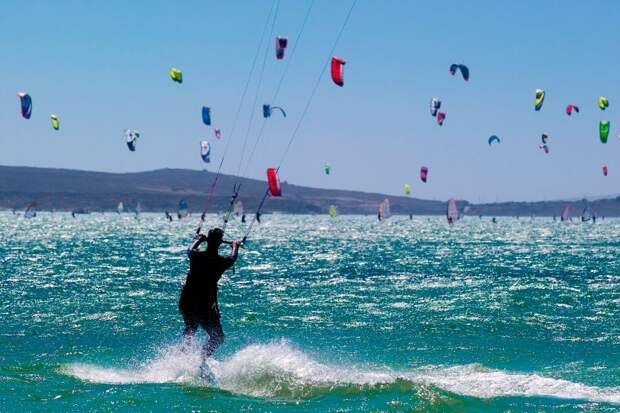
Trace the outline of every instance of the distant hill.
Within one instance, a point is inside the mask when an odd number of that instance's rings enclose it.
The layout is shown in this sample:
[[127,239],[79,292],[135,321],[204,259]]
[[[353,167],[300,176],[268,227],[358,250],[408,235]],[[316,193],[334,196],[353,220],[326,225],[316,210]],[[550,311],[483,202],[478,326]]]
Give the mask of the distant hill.
[[[22,208],[30,202],[35,202],[40,210],[64,210],[83,209],[91,211],[115,211],[119,201],[123,202],[126,209],[134,208],[138,200],[145,211],[176,211],[180,199],[186,199],[194,213],[202,212],[215,176],[214,172],[177,169],[165,169],[134,173],[109,173],[46,168],[0,166],[0,208]],[[376,214],[379,202],[387,196],[383,194],[338,190],[320,189],[293,185],[282,182],[283,197],[268,199],[264,207],[264,212],[313,213],[326,213],[330,204],[336,204],[340,213]],[[393,213],[441,214],[445,212],[445,202],[423,200],[414,198],[389,196]],[[247,211],[254,211],[266,190],[266,182],[252,179],[241,179],[240,197]],[[210,212],[225,210],[228,206],[236,178],[230,175],[221,175],[213,195]]]
[[[83,209],[91,211],[115,211],[118,202],[122,201],[127,209],[133,208],[139,200],[144,211],[176,211],[180,199],[188,200],[192,212],[199,213],[203,211],[214,176],[214,172],[178,169],[165,169],[134,173],[108,173],[62,169],[0,166],[0,208],[21,209],[31,202],[35,202],[40,210],[66,210]],[[379,202],[386,197],[390,199],[392,212],[398,214],[445,215],[446,202],[362,192],[304,187],[283,182],[283,197],[267,199],[264,212],[275,212],[325,214],[332,203],[337,206],[339,213],[348,214],[376,214]],[[471,204],[466,201],[458,201],[460,210],[469,205],[469,215],[500,216],[548,216],[559,215],[563,206],[570,205],[574,216],[579,215],[585,204],[586,200],[560,201],[556,200],[539,202],[508,202],[484,204]],[[240,179],[241,189],[240,197],[247,211],[254,211],[266,190],[266,182],[258,180]],[[213,195],[210,212],[223,211],[228,207],[236,177],[229,175],[221,175]],[[590,201],[589,205],[598,215],[620,216],[620,197]]]

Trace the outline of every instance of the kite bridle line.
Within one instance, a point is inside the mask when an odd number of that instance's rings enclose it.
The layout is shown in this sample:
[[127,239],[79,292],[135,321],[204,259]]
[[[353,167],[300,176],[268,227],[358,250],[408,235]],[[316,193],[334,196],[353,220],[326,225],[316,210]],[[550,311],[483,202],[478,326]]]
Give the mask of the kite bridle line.
[[[286,158],[291,146],[295,139],[303,121],[307,113],[318,88],[329,65],[332,57],[358,0],[353,0],[353,1],[346,15],[343,23],[334,42],[327,58],[322,68],[315,84],[298,121],[289,140],[276,169],[276,176],[279,176],[279,171]],[[256,216],[259,215],[269,194],[269,187],[268,187],[258,207],[255,215],[252,221],[248,227],[242,239],[242,244],[245,243],[253,227],[256,220]]]
[[265,37],[276,4],[280,0],[273,0],[271,7],[263,28],[259,44],[256,50],[252,63],[239,103],[232,125],[230,134],[227,140],[224,151],[217,170],[215,178],[214,178],[209,191],[208,197],[202,212],[201,219],[197,232],[198,234],[200,231],[205,217],[212,204],[213,195],[221,174],[221,170],[228,150],[236,129],[236,127],[251,80]]
[[[245,153],[246,145],[250,129],[249,124],[246,137],[238,169],[236,174],[237,182],[234,186],[233,193],[228,209],[224,218],[224,229],[225,229],[233,209],[241,187],[241,180],[247,176],[249,167],[257,147],[263,135],[267,122],[264,118],[262,124],[247,161],[243,174],[240,175],[241,166]],[[288,58],[286,60],[286,64],[279,81],[273,96],[270,102],[275,102],[278,96],[289,69],[294,57],[302,35],[304,31],[315,3],[315,0],[312,0],[304,17],[303,21]],[[250,227],[253,227],[253,222],[251,222]],[[264,204],[264,198],[260,204]]]

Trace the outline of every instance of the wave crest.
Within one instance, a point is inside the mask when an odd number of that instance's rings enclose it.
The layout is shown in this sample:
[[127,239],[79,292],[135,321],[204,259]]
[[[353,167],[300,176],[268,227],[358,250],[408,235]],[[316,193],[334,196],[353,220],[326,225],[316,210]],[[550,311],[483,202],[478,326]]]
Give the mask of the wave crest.
[[[249,345],[226,359],[220,361],[212,359],[208,363],[220,389],[240,394],[269,398],[301,398],[312,397],[342,388],[355,388],[362,391],[379,386],[392,387],[396,390],[409,389],[414,386],[432,386],[460,395],[486,399],[506,396],[541,397],[550,397],[620,404],[620,387],[603,388],[532,374],[514,373],[491,369],[475,364],[448,367],[442,366],[431,366],[409,371],[396,371],[389,369],[366,369],[355,366],[339,367],[318,362],[285,340],[277,342]],[[201,359],[199,346],[195,344],[190,346],[172,346],[163,350],[157,358],[132,369],[109,368],[80,363],[70,364],[62,368],[65,373],[86,381],[115,384],[158,383],[201,383],[200,374]]]

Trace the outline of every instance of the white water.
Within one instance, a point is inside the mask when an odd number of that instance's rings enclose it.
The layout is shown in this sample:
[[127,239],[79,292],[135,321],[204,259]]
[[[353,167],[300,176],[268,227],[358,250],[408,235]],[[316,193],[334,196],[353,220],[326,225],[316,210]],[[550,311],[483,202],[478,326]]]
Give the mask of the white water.
[[[448,367],[442,366],[430,366],[410,371],[395,371],[388,369],[362,369],[355,366],[347,367],[337,367],[317,362],[285,341],[266,344],[249,345],[223,361],[210,360],[209,365],[216,379],[218,388],[236,393],[260,397],[277,397],[285,395],[302,395],[316,388],[328,388],[336,386],[391,384],[400,379],[416,384],[428,384],[458,394],[481,398],[492,398],[506,396],[518,396],[529,397],[536,396],[583,400],[620,404],[620,388],[602,388],[533,374],[513,373],[491,369],[475,364]],[[122,384],[151,383],[200,383],[200,351],[197,345],[184,347],[178,345],[166,348],[153,360],[131,369],[110,368],[87,364],[70,364],[62,368],[63,372],[83,380],[99,383]]]

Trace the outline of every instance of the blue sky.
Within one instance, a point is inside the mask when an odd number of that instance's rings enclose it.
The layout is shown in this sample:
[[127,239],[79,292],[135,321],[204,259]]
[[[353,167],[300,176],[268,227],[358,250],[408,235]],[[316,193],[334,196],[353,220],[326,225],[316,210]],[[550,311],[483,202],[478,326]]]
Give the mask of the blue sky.
[[[403,182],[411,183],[415,197],[441,199],[455,196],[473,201],[538,200],[620,193],[619,82],[620,56],[617,52],[620,3],[613,1],[586,2],[570,1],[441,1],[359,1],[335,52],[346,60],[344,88],[336,87],[326,73],[282,168],[280,179],[303,185],[401,194]],[[216,169],[229,134],[242,90],[272,2],[266,1],[99,1],[4,1],[0,7],[0,46],[4,57],[0,85],[1,164],[113,171],[136,171],[163,168],[203,169],[198,142],[205,138],[213,143],[211,170]],[[277,164],[329,52],[351,2],[317,0],[276,103],[286,109],[289,117],[269,119],[261,144],[248,168],[250,177],[264,179],[265,168]],[[263,120],[260,106],[270,100],[287,61],[276,61],[272,40],[249,139],[252,143]],[[292,43],[298,34],[309,0],[281,0],[274,33],[287,36]],[[236,173],[256,85],[254,77],[222,171]],[[427,109],[431,97],[441,97],[448,119],[439,128]],[[16,92],[27,91],[34,100],[32,119],[21,119]],[[215,141],[212,129],[201,124],[200,106],[210,105],[215,126],[222,129],[223,141]],[[143,134],[136,153],[127,151],[122,133],[125,128],[136,128]],[[467,64],[472,72],[469,83],[448,74],[448,66],[454,62]],[[611,120],[612,133],[606,146],[598,142],[598,121]],[[548,94],[542,111],[533,111],[534,89],[544,88]],[[168,70],[174,66],[183,70],[185,83],[177,85],[168,78]],[[546,155],[538,148],[541,132],[549,132],[551,153]],[[48,121],[50,112],[61,117],[61,131],[53,131]],[[569,118],[563,111],[568,103],[577,103],[582,112]],[[598,109],[597,96],[606,95],[612,104],[604,113]],[[429,166],[429,182],[424,185],[417,176],[421,165]],[[486,140],[492,133],[501,137],[502,143],[489,148]],[[324,162],[332,164],[332,176],[323,175]],[[602,176],[601,164],[609,165],[609,177]]]

